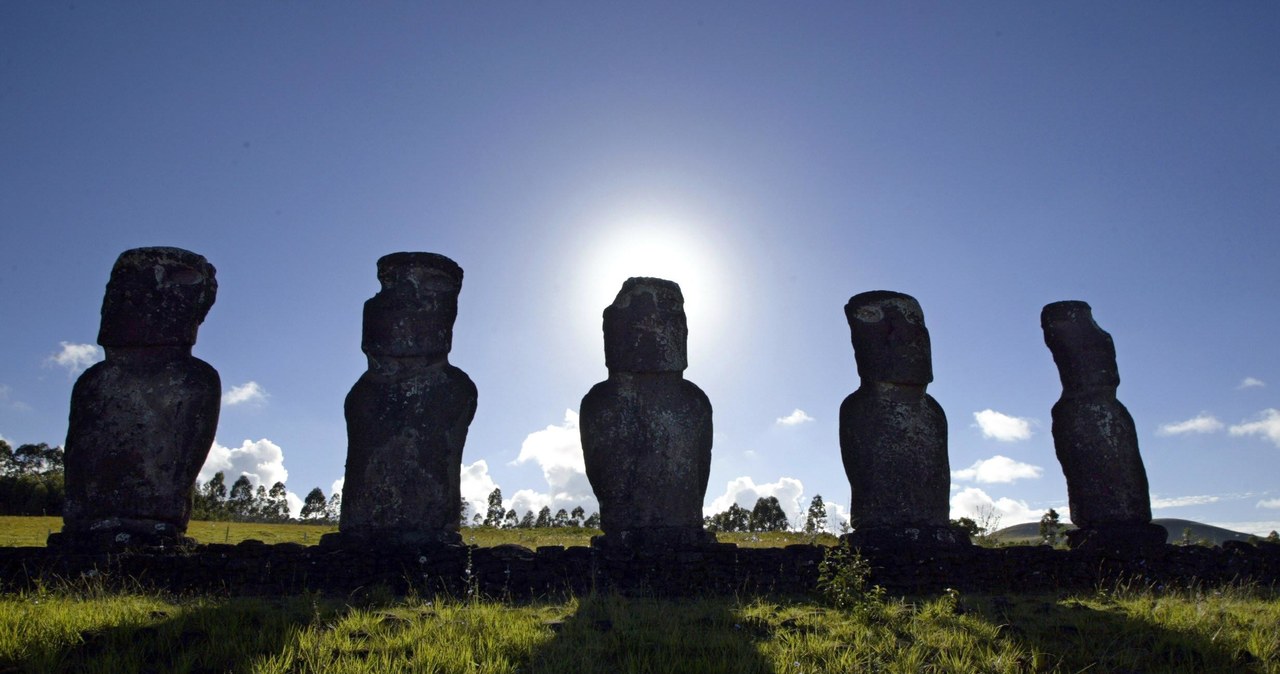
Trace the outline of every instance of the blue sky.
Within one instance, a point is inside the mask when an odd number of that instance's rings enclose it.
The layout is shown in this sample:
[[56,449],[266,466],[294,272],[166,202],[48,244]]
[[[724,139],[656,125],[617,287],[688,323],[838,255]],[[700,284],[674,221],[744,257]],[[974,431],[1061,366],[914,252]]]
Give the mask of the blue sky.
[[463,459],[466,495],[478,501],[497,484],[515,507],[592,505],[574,427],[580,397],[605,375],[599,315],[628,275],[666,276],[684,287],[691,333],[689,378],[710,395],[716,428],[708,508],[777,494],[793,516],[815,494],[847,507],[849,488],[839,457],[837,407],[859,384],[842,307],[852,294],[878,288],[910,293],[921,302],[933,338],[934,396],[949,415],[953,516],[992,505],[1009,525],[1066,505],[1066,486],[1053,453],[1049,411],[1061,388],[1037,321],[1044,303],[1084,299],[1117,343],[1122,400],[1136,419],[1157,516],[1196,519],[1263,534],[1280,526],[1280,360],[1276,349],[1280,189],[1280,7],[1273,4],[1103,3],[643,3],[0,3],[0,435],[12,443],[63,441],[73,374],[92,360],[103,288],[116,255],[132,246],[175,245],[203,254],[218,268],[219,294],[194,351],[220,371],[227,393],[210,465],[329,493],[346,460],[342,399],[366,366],[359,348],[361,304],[376,292],[375,260],[395,250],[448,254],[466,270],[451,360],[477,382],[480,400]]

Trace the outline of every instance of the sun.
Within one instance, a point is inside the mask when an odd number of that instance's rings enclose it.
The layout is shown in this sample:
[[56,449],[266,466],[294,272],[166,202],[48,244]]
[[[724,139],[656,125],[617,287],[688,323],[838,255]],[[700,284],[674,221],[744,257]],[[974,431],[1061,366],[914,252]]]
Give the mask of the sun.
[[640,276],[661,278],[679,283],[685,301],[685,307],[690,333],[689,342],[691,365],[695,363],[698,356],[709,351],[718,334],[727,295],[723,263],[705,227],[686,220],[658,217],[638,217],[613,222],[597,229],[588,237],[577,285],[580,289],[582,306],[589,307],[577,331],[599,344],[601,337],[601,313],[614,299],[626,278]]

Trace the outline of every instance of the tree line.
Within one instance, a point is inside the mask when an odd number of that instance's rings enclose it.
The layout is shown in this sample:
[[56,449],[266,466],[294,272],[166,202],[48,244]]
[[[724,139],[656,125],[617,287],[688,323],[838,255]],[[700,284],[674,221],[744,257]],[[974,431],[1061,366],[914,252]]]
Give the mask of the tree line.
[[65,498],[65,486],[63,452],[62,447],[51,447],[45,443],[20,445],[16,450],[6,441],[0,439],[0,515],[61,515]]
[[504,509],[503,498],[500,488],[496,488],[487,496],[487,508],[483,514],[478,512],[467,518],[467,511],[470,506],[464,499],[461,504],[461,522],[463,526],[478,526],[507,529],[527,528],[554,528],[577,527],[597,529],[600,527],[600,517],[597,511],[588,515],[580,505],[570,510],[562,508],[553,513],[549,506],[543,506],[535,516],[533,510],[527,510],[522,517],[513,509]]

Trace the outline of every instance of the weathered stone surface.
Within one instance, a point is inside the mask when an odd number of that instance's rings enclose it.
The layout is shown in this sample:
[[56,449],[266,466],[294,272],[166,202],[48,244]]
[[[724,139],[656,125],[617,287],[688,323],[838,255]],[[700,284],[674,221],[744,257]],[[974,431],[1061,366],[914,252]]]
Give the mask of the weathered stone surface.
[[859,389],[844,400],[840,412],[840,442],[843,461],[851,487],[851,543],[862,547],[945,546],[967,543],[949,524],[950,473],[947,452],[947,427],[944,411],[925,389],[933,379],[929,336],[919,304],[909,295],[887,291],[872,291],[853,296],[845,308],[861,382]]
[[1064,301],[1045,305],[1040,318],[1046,344],[1055,360],[1063,387],[1062,396],[1052,409],[1052,430],[1056,452],[1067,482],[1071,521],[1080,528],[1067,534],[1071,547],[1113,547],[1162,545],[1167,534],[1161,526],[1151,524],[1149,488],[1132,417],[1115,395],[1120,381],[1113,340],[1093,319],[1090,305],[1081,301]]
[[623,548],[688,548],[714,544],[714,537],[702,528],[702,505],[709,477],[712,442],[712,409],[706,394],[682,376],[687,363],[687,330],[680,287],[671,281],[649,278],[628,278],[612,305],[604,310],[604,335],[608,379],[595,385],[583,399],[580,410],[580,429],[587,475],[600,505],[602,536],[594,543],[599,546]]
[[361,546],[371,544],[406,546],[458,543],[461,462],[466,436],[477,407],[477,388],[464,372],[447,361],[463,274],[461,268],[447,257],[429,253],[394,253],[377,261],[381,291],[365,303],[363,347],[370,365],[346,397],[345,412],[348,429],[348,448],[339,535],[326,537],[326,544]]
[[106,359],[83,372],[73,389],[65,453],[67,494],[63,534],[50,536],[50,544],[95,547],[181,544],[189,520],[193,485],[211,447],[219,416],[221,389],[219,376],[212,366],[190,355],[198,328],[216,298],[215,269],[202,256],[181,249],[156,247],[127,250],[116,261],[103,302],[99,343],[105,347]]

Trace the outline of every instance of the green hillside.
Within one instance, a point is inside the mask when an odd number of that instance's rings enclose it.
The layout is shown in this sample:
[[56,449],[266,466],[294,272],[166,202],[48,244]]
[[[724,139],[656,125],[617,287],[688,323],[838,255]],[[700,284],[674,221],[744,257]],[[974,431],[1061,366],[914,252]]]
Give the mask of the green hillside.
[[[1167,541],[1172,544],[1184,542],[1184,533],[1189,529],[1190,541],[1197,544],[1206,541],[1214,545],[1221,545],[1224,541],[1234,540],[1247,542],[1252,535],[1189,520],[1172,518],[1153,519],[1153,523],[1164,527],[1168,533]],[[1039,525],[1038,521],[1010,526],[997,531],[991,536],[999,542],[1006,544],[1036,544],[1040,542]],[[1066,523],[1066,529],[1074,529],[1074,525]]]

